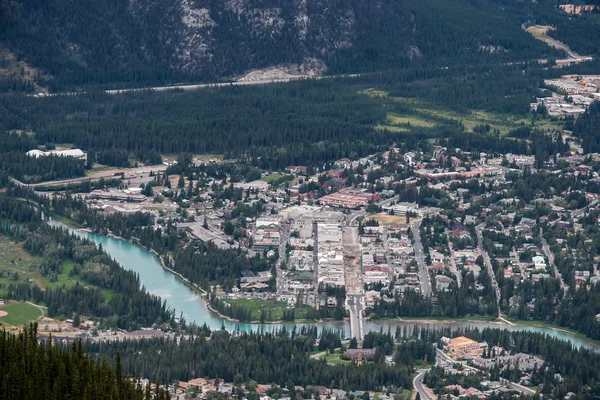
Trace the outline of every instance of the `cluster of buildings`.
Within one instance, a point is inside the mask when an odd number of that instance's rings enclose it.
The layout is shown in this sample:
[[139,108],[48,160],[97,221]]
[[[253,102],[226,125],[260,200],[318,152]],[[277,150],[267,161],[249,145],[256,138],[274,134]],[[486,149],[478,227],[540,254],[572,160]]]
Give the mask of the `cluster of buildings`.
[[379,194],[353,190],[343,189],[343,190],[318,198],[321,205],[343,208],[350,209],[356,209],[365,206],[371,202],[377,201],[381,198]]
[[546,87],[552,90],[551,96],[537,98],[535,103],[530,104],[533,111],[539,110],[539,107],[543,105],[547,110],[549,116],[564,116],[582,114],[594,100],[600,100],[600,76],[596,75],[573,76],[569,75],[557,79],[545,80],[544,82]]
[[267,217],[263,218],[259,218],[255,221],[253,236],[253,248],[257,251],[263,251],[278,247],[280,243],[280,222],[278,218],[270,218]]
[[[545,361],[538,356],[521,353],[514,353],[497,345],[491,345],[485,342],[478,342],[467,337],[461,336],[453,338],[442,337],[441,341],[443,348],[438,354],[437,365],[443,368],[446,376],[471,376],[472,379],[459,380],[464,384],[448,384],[440,388],[437,398],[446,399],[476,398],[480,399],[495,398],[500,394],[522,394],[532,396],[537,392],[532,389],[532,372],[541,370],[546,367]],[[513,381],[500,377],[498,381],[489,380],[491,369],[499,371],[502,377],[503,371],[507,370],[511,371],[511,376],[519,376],[518,380]],[[562,377],[557,374],[555,380],[562,381]]]

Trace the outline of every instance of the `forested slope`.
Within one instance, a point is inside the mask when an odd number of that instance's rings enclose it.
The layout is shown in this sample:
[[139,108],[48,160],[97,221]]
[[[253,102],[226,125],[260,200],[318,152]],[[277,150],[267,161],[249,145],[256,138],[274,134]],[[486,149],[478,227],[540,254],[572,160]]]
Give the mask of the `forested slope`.
[[[5,63],[12,57],[38,69],[37,80],[53,89],[73,88],[81,85],[114,83],[134,85],[143,83],[212,80],[241,73],[247,70],[281,64],[324,63],[330,73],[368,71],[419,64],[439,64],[472,63],[484,58],[497,61],[533,59],[561,55],[557,51],[534,39],[521,28],[521,24],[536,17],[537,13],[553,15],[558,12],[544,1],[540,6],[527,6],[516,0],[421,0],[417,2],[408,0],[341,0],[337,1],[317,0],[282,1],[278,0],[115,0],[110,2],[45,0],[1,0],[0,8],[0,58]],[[20,84],[5,77],[0,85],[2,91],[30,89],[34,87]]]
[[145,392],[131,380],[122,375],[119,363],[115,369],[104,362],[91,361],[83,351],[80,344],[75,344],[71,350],[39,343],[35,331],[36,327],[32,325],[22,333],[15,335],[10,335],[4,331],[0,332],[0,398],[10,400],[65,399],[90,399],[102,400],[106,399],[135,400],[161,400],[170,398],[161,389],[152,394],[149,389]]

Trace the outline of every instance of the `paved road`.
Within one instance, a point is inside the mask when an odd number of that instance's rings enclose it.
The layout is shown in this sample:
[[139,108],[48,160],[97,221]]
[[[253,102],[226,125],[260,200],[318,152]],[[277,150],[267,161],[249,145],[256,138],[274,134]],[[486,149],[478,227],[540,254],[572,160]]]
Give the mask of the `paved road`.
[[123,168],[106,170],[94,172],[83,177],[61,180],[50,181],[33,184],[25,184],[13,178],[10,179],[18,185],[27,187],[50,186],[57,186],[76,183],[91,180],[98,180],[102,178],[113,178],[117,172],[125,172],[124,179],[133,178],[141,174],[145,174],[151,171],[156,172],[161,172],[166,170],[167,166],[163,164],[160,165],[125,169]]
[[419,393],[421,399],[424,400],[433,400],[433,397],[429,395],[428,391],[427,391],[423,385],[423,380],[425,376],[425,374],[430,370],[426,369],[421,369],[419,370],[418,371],[418,375],[414,378],[413,382],[413,386],[415,390]]
[[281,264],[285,261],[287,261],[286,248],[289,238],[290,228],[290,224],[286,222],[282,222],[280,233],[281,231],[279,250],[279,259],[276,265],[276,290],[279,295],[285,292],[285,272],[281,268]]
[[498,309],[498,313],[499,317],[503,317],[500,309],[501,295],[500,291],[493,269],[489,256],[483,245],[482,230],[485,223],[482,223],[476,227],[476,231],[478,242],[478,248],[488,272],[494,291],[496,295]]
[[425,258],[422,244],[420,234],[420,228],[421,222],[420,220],[411,224],[411,231],[413,235],[413,245],[415,253],[415,259],[418,265],[418,274],[421,285],[422,292],[425,297],[431,297],[432,293],[432,289],[429,275],[427,266],[425,262]]
[[[198,84],[166,86],[160,86],[137,88],[127,88],[111,90],[104,90],[108,94],[119,94],[144,91],[155,91],[180,90],[194,90],[206,88],[211,88],[233,86],[244,86],[263,85],[275,83],[284,83],[297,80],[308,79],[313,79],[318,80],[322,79],[345,78],[352,78],[361,76],[361,74],[340,74],[342,75],[321,76],[293,75],[283,78],[277,78],[265,80],[243,81],[222,82]],[[59,96],[72,96],[84,94],[87,92],[61,92],[59,93],[49,93],[31,95],[32,97],[41,98]]]
[[[367,213],[365,209],[361,209],[352,213],[347,217],[346,222],[346,226],[355,226],[357,225],[357,221],[359,217],[363,217],[367,215]],[[394,197],[384,200],[381,201],[375,204],[381,207],[385,207],[390,205],[393,202],[397,201],[399,198],[399,196],[394,196]]]
[[346,304],[350,312],[350,317],[351,337],[355,338],[359,341],[362,341],[364,338],[364,327],[363,320],[364,322],[363,313],[364,307],[362,294],[348,294],[347,297]]
[[535,391],[519,384],[512,382],[510,382],[507,386],[511,389],[515,390],[523,394],[530,396],[534,396],[536,393]]
[[[456,361],[451,358],[445,354],[442,350],[436,348],[436,366],[446,366],[456,364],[460,364],[466,369],[475,371],[479,372],[480,370],[476,368],[467,365],[466,362],[462,362]],[[536,392],[528,388],[513,382],[509,382],[507,385],[508,387],[521,393],[530,396],[535,394]],[[420,396],[423,398],[423,395]]]
[[564,292],[568,291],[568,287],[565,283],[564,280],[557,267],[554,260],[554,255],[550,249],[548,244],[544,237],[542,228],[540,228],[540,236],[542,244],[542,249],[547,258],[548,258],[549,262],[553,269],[555,277],[560,281],[560,285],[563,291]]
[[314,291],[317,295],[319,285],[318,281],[319,273],[319,265],[318,250],[319,246],[318,231],[318,224],[313,221],[313,255],[314,277]]
[[451,257],[450,258],[451,268],[451,272],[455,274],[458,288],[462,287],[461,286],[461,274],[460,274],[456,265],[451,242],[448,243],[450,249],[450,253]]

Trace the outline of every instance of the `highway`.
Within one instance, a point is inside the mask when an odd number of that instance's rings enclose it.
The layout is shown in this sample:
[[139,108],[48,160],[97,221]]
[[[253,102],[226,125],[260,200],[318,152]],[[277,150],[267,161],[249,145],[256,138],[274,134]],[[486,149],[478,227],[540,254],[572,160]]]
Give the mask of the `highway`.
[[20,186],[32,187],[33,188],[40,186],[56,186],[65,185],[83,182],[90,180],[94,181],[102,179],[115,178],[120,178],[120,176],[115,176],[115,173],[120,172],[125,172],[124,179],[133,178],[139,175],[149,173],[150,171],[157,172],[161,172],[166,170],[167,166],[163,164],[159,165],[134,168],[123,168],[106,170],[94,172],[83,177],[61,180],[49,181],[32,184],[25,184],[13,178],[10,179],[16,184]]
[[[319,76],[299,75],[290,75],[286,77],[275,78],[263,80],[256,80],[246,81],[240,80],[236,81],[182,85],[164,86],[157,86],[138,88],[128,88],[109,90],[105,90],[106,94],[114,95],[134,92],[147,91],[157,91],[180,90],[186,91],[193,90],[233,86],[245,86],[264,85],[276,83],[286,83],[292,81],[307,79],[321,80],[322,79],[347,78],[353,78],[361,76],[361,74],[342,74],[338,75]],[[74,96],[87,93],[83,91],[81,92],[69,92],[47,93],[37,93],[29,96],[37,98],[42,98],[58,96]]]
[[422,294],[426,297],[431,297],[432,293],[432,289],[429,275],[427,266],[425,262],[425,258],[422,244],[420,234],[420,228],[421,222],[420,220],[411,224],[411,230],[413,237],[413,245],[415,253],[415,259],[418,265],[418,274],[421,285]]

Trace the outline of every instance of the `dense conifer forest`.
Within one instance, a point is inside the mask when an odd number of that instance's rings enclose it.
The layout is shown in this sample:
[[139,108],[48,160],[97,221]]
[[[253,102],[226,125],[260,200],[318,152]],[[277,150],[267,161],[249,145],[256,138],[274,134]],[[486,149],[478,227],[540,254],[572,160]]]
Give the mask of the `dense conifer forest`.
[[[583,67],[573,67],[561,71],[545,69],[535,65],[497,65],[483,64],[471,67],[442,69],[436,67],[390,71],[342,79],[311,80],[255,87],[227,87],[192,91],[142,92],[113,95],[97,92],[72,96],[60,96],[42,99],[23,96],[0,97],[0,139],[3,155],[0,159],[0,167],[14,177],[26,183],[81,176],[96,163],[120,167],[133,166],[132,160],[152,166],[161,162],[161,154],[197,153],[222,154],[227,158],[248,159],[259,168],[280,170],[290,165],[321,166],[325,163],[344,157],[356,158],[383,150],[393,143],[411,148],[431,138],[446,138],[448,145],[473,148],[482,151],[508,151],[526,153],[541,146],[550,154],[552,143],[549,138],[530,132],[536,138],[530,146],[525,137],[510,140],[483,132],[465,134],[466,128],[455,119],[438,117],[436,128],[411,127],[390,130],[379,127],[390,113],[413,112],[420,107],[467,114],[475,110],[524,117],[529,114],[529,105],[546,78],[553,78],[564,72],[579,72]],[[66,157],[27,158],[23,152],[40,147],[51,147],[56,143],[63,143],[88,152],[87,162]],[[368,91],[371,87],[385,93],[386,97],[371,96]]]
[[[6,56],[4,62],[24,61],[34,68],[32,79],[40,86],[56,90],[69,90],[88,85],[109,85],[132,86],[173,82],[215,80],[240,74],[248,70],[282,64],[301,64],[308,59],[327,66],[327,73],[365,72],[392,68],[431,65],[442,66],[477,63],[487,59],[494,62],[525,61],[563,56],[562,52],[547,46],[527,33],[521,25],[533,23],[553,25],[558,27],[553,34],[579,51],[590,54],[599,51],[591,33],[599,27],[596,14],[583,16],[574,21],[556,8],[557,0],[542,0],[530,3],[513,0],[444,1],[436,0],[379,0],[371,2],[344,0],[336,2],[312,1],[305,3],[248,0],[234,4],[221,0],[114,1],[100,6],[92,1],[69,3],[53,0],[1,2],[0,43],[13,57]],[[30,79],[18,69],[0,80],[2,91],[31,91],[35,89]]]
[[35,325],[32,325],[16,335],[9,334],[4,331],[0,332],[0,398],[10,400],[66,399],[123,400],[165,400],[170,397],[162,390],[150,391],[149,384],[145,390],[122,373],[118,355],[115,368],[105,361],[100,362],[90,359],[85,353],[80,342],[74,343],[71,348],[58,347],[46,342],[38,342]]
[[[414,332],[406,326],[391,332],[371,332],[365,336],[363,347],[376,349],[375,357],[365,364],[328,365],[326,361],[309,358],[312,351],[331,351],[341,345],[339,333],[326,329],[319,333],[316,328],[304,327],[290,331],[285,329],[272,333],[253,333],[217,331],[207,340],[210,331],[203,331],[189,340],[184,339],[177,345],[174,341],[161,339],[112,343],[86,343],[85,350],[113,360],[118,352],[125,373],[140,372],[151,379],[159,379],[163,382],[189,379],[193,377],[216,378],[239,385],[250,382],[274,383],[287,388],[294,394],[294,386],[320,385],[347,390],[376,390],[384,386],[388,387],[411,388],[415,362],[429,363],[436,358],[434,350],[442,336],[454,337],[464,335],[477,341],[488,343],[487,353],[495,344],[513,353],[521,352],[538,356],[545,360],[545,364],[536,370],[533,378],[536,383],[545,383],[544,394],[562,397],[568,392],[591,395],[600,391],[600,357],[592,349],[576,348],[570,343],[540,333],[494,329],[459,329],[452,332],[448,328],[434,329],[415,327]],[[490,379],[511,378],[509,370],[492,369]],[[392,355],[395,365],[386,365],[384,355]],[[556,372],[565,379],[561,382],[555,379]],[[167,360],[178,360],[174,364]]]

